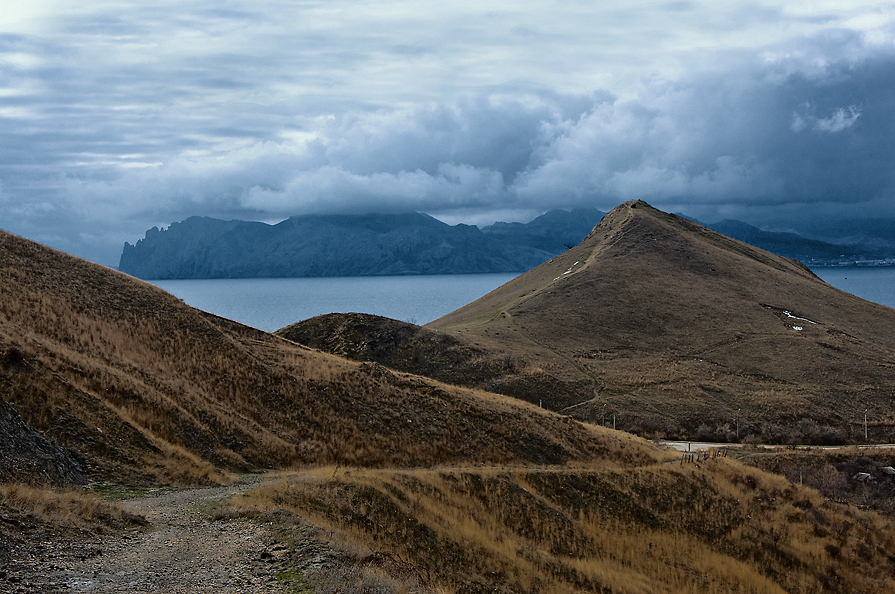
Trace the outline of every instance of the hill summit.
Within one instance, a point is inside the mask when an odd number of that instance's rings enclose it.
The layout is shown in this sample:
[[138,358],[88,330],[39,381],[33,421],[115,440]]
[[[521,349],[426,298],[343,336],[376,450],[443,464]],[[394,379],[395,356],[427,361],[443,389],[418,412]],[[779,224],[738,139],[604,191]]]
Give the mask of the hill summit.
[[[425,326],[426,331],[440,331],[463,345],[450,365],[452,380],[466,364],[468,383],[515,396],[583,418],[605,422],[615,416],[617,427],[645,433],[728,439],[755,434],[774,440],[804,439],[833,441],[859,437],[867,409],[871,431],[882,437],[893,424],[889,403],[895,388],[895,310],[862,300],[829,286],[800,263],[739,242],[682,217],[662,212],[641,201],[630,201],[610,211],[579,245],[513,280],[480,299]],[[414,369],[412,356],[403,368]]]
[[889,400],[895,386],[891,370],[895,360],[895,310],[859,299],[827,285],[799,263],[731,239],[678,216],[663,213],[640,201],[631,201],[609,212],[581,244],[475,302],[432,323],[429,327],[450,331],[470,341],[513,351],[558,377],[580,386],[591,384],[590,393],[580,401],[554,403],[559,409],[582,404],[596,413],[605,405],[628,416],[657,416],[712,429],[757,423],[790,426],[806,418],[848,433],[868,408],[876,422],[890,422]]

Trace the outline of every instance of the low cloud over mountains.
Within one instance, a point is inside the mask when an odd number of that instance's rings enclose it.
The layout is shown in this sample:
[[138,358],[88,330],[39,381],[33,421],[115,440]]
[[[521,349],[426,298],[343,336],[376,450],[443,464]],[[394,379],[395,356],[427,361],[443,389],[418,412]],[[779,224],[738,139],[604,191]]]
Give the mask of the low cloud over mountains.
[[276,222],[301,214],[423,211],[449,224],[529,220],[553,208],[587,207],[608,210],[627,199],[644,199],[661,208],[707,221],[736,218],[769,230],[797,230],[830,242],[846,236],[813,223],[893,218],[893,109],[895,12],[876,3],[803,7],[786,4],[703,6],[687,2],[618,6],[535,5],[497,10],[456,5],[422,8],[398,2],[385,11],[338,2],[213,9],[200,2],[135,7],[125,13],[91,1],[69,8],[27,9],[0,19],[0,136],[0,219],[6,229],[106,263],[113,263],[120,245],[150,227],[197,216]]

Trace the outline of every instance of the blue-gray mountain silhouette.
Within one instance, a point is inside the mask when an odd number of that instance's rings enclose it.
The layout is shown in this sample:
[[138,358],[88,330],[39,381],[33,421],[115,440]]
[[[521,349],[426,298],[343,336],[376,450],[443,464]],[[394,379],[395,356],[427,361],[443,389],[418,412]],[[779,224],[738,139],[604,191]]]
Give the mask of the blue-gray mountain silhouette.
[[[595,209],[551,210],[528,223],[498,223],[482,228],[461,224],[451,226],[423,213],[348,215],[310,215],[293,217],[275,225],[258,222],[192,217],[161,230],[154,226],[135,246],[125,242],[119,270],[144,279],[178,279],[411,275],[525,272],[581,242],[605,214]],[[762,249],[812,265],[842,265],[888,257],[859,246],[844,246],[808,239],[793,233],[768,232],[739,221],[727,220],[705,226]]]
[[527,224],[501,223],[482,229],[462,224],[451,226],[422,213],[351,215],[314,215],[293,217],[275,225],[234,220],[226,221],[202,217],[192,217],[163,230],[153,227],[135,245],[125,244],[119,267],[121,271],[147,279],[301,277],[441,274],[524,272],[579,243],[604,215],[595,209],[579,209],[574,211],[551,211]]

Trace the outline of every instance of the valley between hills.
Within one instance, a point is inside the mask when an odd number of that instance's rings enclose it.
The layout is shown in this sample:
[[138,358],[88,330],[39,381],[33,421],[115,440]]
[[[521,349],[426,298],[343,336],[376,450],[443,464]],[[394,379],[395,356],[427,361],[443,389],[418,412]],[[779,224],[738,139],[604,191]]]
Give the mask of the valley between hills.
[[[876,439],[889,436],[895,312],[831,289],[797,262],[756,249],[639,202],[629,202],[608,213],[582,243],[462,309],[421,328],[384,319],[345,316],[316,319],[270,334],[194,309],[145,282],[0,231],[0,472],[0,592],[222,591],[227,592],[895,592],[892,454],[865,450],[715,451],[685,458],[637,435],[686,437],[738,431],[755,442],[812,435],[830,441],[857,442],[857,410],[874,409]],[[621,432],[606,427],[605,410],[615,412]]]

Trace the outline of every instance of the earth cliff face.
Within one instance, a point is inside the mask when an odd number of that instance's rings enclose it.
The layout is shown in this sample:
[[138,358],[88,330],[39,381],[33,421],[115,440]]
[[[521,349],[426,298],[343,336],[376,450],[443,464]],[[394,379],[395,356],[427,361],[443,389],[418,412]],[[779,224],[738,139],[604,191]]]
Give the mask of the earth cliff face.
[[6,482],[16,481],[57,486],[84,485],[89,481],[87,475],[70,452],[47,439],[25,423],[12,407],[4,400],[0,398],[0,474]]

